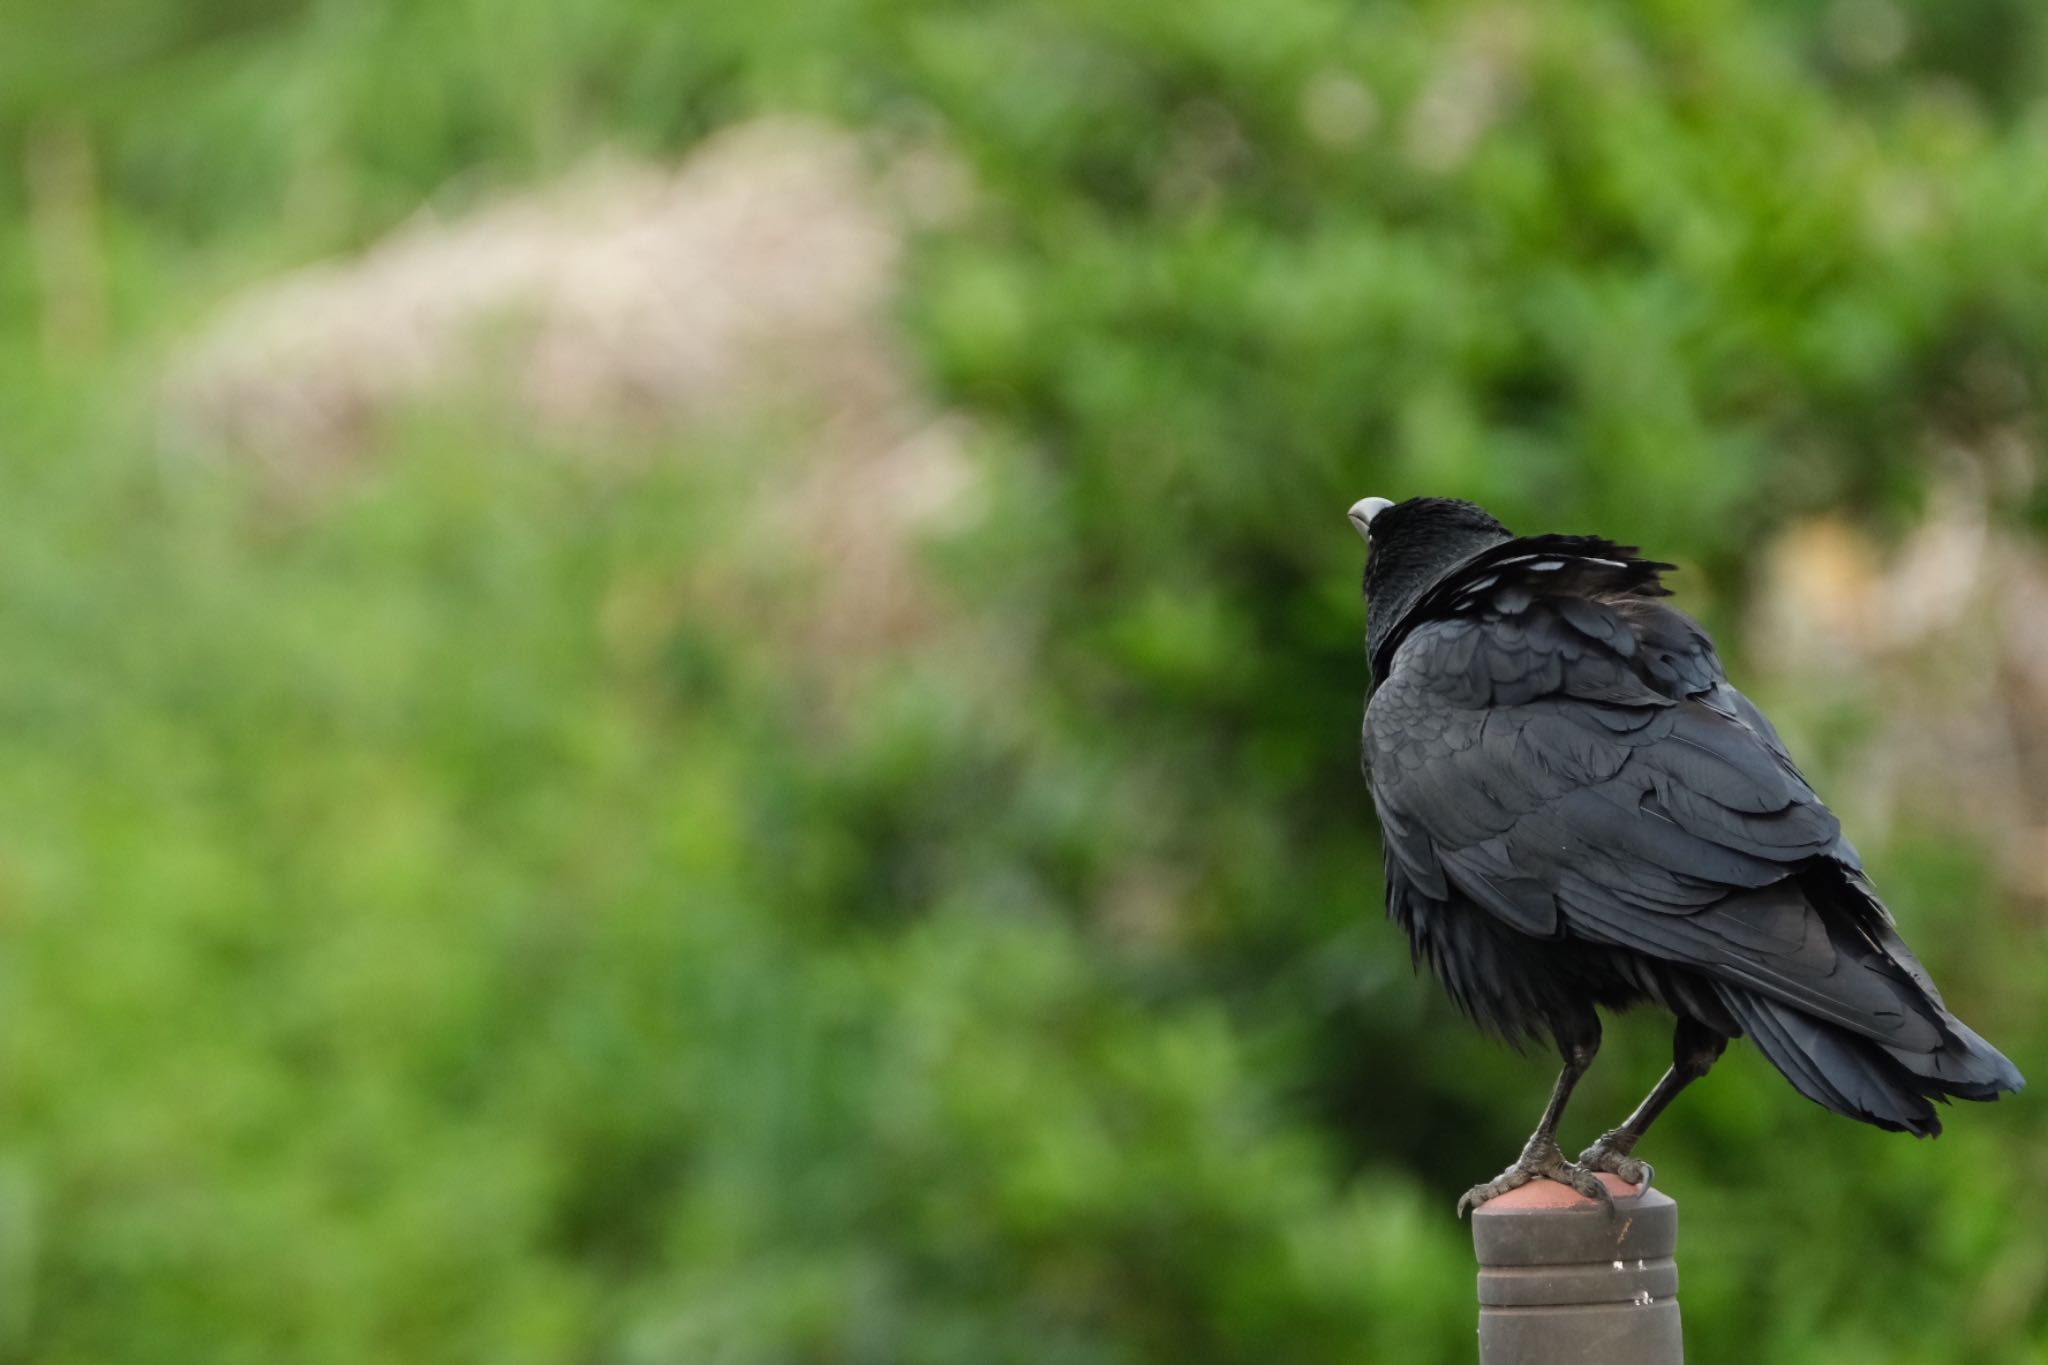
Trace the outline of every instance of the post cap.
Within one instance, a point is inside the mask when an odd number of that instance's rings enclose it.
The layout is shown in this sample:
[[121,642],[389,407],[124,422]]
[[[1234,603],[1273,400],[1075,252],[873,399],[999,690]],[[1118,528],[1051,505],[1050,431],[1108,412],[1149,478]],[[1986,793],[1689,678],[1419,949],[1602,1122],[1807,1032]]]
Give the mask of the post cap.
[[1599,1202],[1544,1178],[1488,1201],[1472,1214],[1472,1233],[1479,1264],[1481,1365],[1522,1365],[1569,1360],[1581,1365],[1675,1365],[1683,1358],[1676,1261],[1677,1217],[1675,1201],[1653,1188],[1640,1195],[1616,1177],[1602,1176],[1615,1200],[1612,1216]]

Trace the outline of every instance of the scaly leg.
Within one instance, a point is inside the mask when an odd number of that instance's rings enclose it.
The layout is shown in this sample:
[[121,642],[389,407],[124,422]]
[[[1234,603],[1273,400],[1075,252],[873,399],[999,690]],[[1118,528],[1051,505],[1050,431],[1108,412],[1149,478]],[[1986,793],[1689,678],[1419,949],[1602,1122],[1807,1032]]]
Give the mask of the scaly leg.
[[1558,1181],[1612,1209],[1612,1199],[1605,1186],[1593,1171],[1565,1160],[1556,1142],[1556,1131],[1571,1092],[1591,1064],[1600,1043],[1599,1019],[1590,1011],[1567,1032],[1561,1030],[1558,1041],[1565,1062],[1537,1126],[1515,1163],[1493,1180],[1472,1187],[1458,1201],[1458,1216],[1539,1176]]
[[1680,1017],[1674,1034],[1673,1065],[1621,1126],[1606,1133],[1580,1155],[1579,1164],[1590,1171],[1608,1171],[1646,1191],[1653,1176],[1653,1167],[1631,1155],[1635,1146],[1652,1123],[1685,1086],[1705,1075],[1724,1050],[1729,1038],[1691,1019]]

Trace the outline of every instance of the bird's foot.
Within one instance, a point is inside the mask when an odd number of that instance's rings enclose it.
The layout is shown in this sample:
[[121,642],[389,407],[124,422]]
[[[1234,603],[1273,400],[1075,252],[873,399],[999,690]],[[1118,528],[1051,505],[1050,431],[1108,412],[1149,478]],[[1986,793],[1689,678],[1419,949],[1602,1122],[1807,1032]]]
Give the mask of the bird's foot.
[[1601,1203],[1611,1215],[1613,1211],[1612,1196],[1593,1169],[1565,1160],[1553,1138],[1542,1136],[1531,1139],[1516,1162],[1494,1179],[1472,1187],[1458,1200],[1457,1213],[1461,1219],[1467,1211],[1540,1177],[1551,1179]]
[[1637,1195],[1647,1192],[1654,1174],[1654,1167],[1630,1154],[1635,1138],[1617,1129],[1606,1133],[1580,1155],[1577,1164],[1588,1171],[1611,1173],[1636,1186]]

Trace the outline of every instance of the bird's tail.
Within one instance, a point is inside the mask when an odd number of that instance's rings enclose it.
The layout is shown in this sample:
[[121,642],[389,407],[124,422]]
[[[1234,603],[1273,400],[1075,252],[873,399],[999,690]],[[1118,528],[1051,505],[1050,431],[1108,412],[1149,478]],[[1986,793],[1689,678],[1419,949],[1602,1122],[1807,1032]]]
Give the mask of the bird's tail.
[[1890,914],[1861,870],[1836,865],[1831,875],[1804,877],[1799,886],[1827,935],[1826,974],[1807,983],[1804,994],[1774,989],[1767,980],[1714,986],[1726,1006],[1764,1054],[1801,1093],[1832,1111],[1887,1129],[1934,1137],[1942,1128],[1932,1102],[1957,1098],[1984,1102],[2023,1088],[2025,1080],[2014,1064],[1949,1011],[1929,973],[1898,934]]
[[1934,999],[1942,1041],[1930,1051],[1916,1051],[1888,1045],[1751,990],[1721,984],[1717,994],[1765,1056],[1804,1095],[1834,1112],[1890,1130],[1934,1137],[1942,1126],[1931,1101],[1955,1098],[1984,1101],[2024,1088],[2024,1078],[2010,1061]]

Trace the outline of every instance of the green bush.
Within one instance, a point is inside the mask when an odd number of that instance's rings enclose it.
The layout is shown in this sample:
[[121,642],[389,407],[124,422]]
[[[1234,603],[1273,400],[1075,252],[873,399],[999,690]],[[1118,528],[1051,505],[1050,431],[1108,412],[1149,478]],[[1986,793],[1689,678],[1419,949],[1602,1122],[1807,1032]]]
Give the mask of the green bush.
[[[30,3],[0,67],[0,140],[17,166],[74,133],[92,149],[110,339],[49,345],[31,176],[0,178],[0,499],[0,912],[8,1042],[0,1120],[0,1358],[51,1362],[426,1359],[790,1362],[1467,1360],[1473,1305],[1455,1191],[1504,1164],[1531,1121],[1549,1070],[1470,1035],[1378,918],[1378,863],[1354,748],[1363,677],[1352,498],[1433,491],[1480,497],[1515,526],[1622,532],[1683,563],[1686,600],[1732,629],[1771,529],[1820,508],[1894,526],[1912,514],[1933,458],[2031,428],[2048,345],[2041,20],[2015,4],[1364,6],[1333,0],[1133,5],[786,0],[688,10],[616,0],[297,6]],[[972,173],[972,204],[915,241],[901,313],[925,382],[976,421],[987,515],[931,551],[954,631],[886,659],[823,664],[772,620],[802,584],[750,585],[730,610],[703,605],[780,550],[735,542],[743,460],[658,448],[630,461],[581,461],[461,406],[394,432],[362,478],[319,505],[281,507],[255,471],[163,463],[148,433],[158,359],[231,285],[375,238],[414,208],[550,176],[614,145],[671,155],[731,119],[781,109],[858,126],[877,151],[935,143]],[[2045,1176],[2029,1100],[1967,1111],[1930,1147],[1828,1119],[1741,1051],[1659,1129],[1651,1155],[1686,1205],[1685,1309],[1699,1359],[1940,1361],[2040,1358],[2048,1266],[2027,1211]],[[2048,963],[2037,927],[1941,829],[1865,849],[1953,1003],[2027,1066],[2048,1038],[2024,1007]],[[1664,1062],[1660,1027],[1620,1024],[1570,1123],[1588,1136],[1627,1108]],[[2039,521],[2043,505],[2021,480],[1999,515]]]

